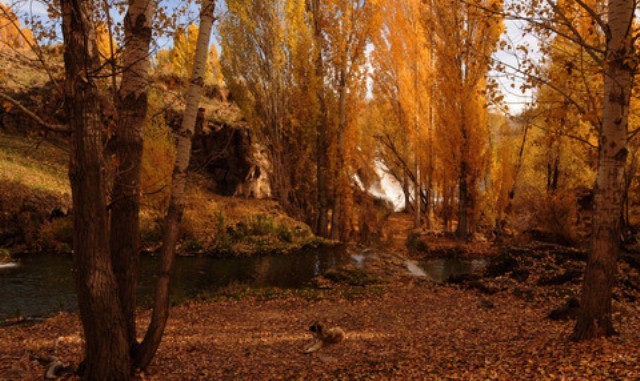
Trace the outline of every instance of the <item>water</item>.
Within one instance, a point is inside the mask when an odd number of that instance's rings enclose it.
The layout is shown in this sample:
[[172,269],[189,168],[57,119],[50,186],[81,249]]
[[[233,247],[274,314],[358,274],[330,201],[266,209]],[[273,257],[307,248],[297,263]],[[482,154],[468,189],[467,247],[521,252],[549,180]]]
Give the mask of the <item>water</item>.
[[[254,287],[300,288],[306,286],[311,279],[331,269],[351,262],[350,255],[342,248],[323,248],[276,256],[260,256],[245,258],[176,257],[172,280],[171,301],[180,302],[206,292],[214,292],[231,284],[244,284]],[[24,257],[17,266],[0,268],[0,320],[20,315],[31,317],[44,316],[63,310],[72,311],[77,309],[75,290],[71,269],[71,256],[39,254]],[[141,262],[141,270],[138,291],[139,305],[148,306],[152,300],[155,281],[155,270],[159,259],[143,255]]]
[[[368,261],[378,257],[366,250],[352,250],[341,247],[314,249],[283,255],[242,258],[176,257],[172,280],[171,301],[180,302],[204,293],[213,293],[231,284],[241,284],[256,288],[266,287],[299,288],[307,286],[310,280],[330,269],[351,263],[364,268]],[[75,289],[71,271],[71,256],[39,254],[23,257],[17,265],[0,266],[0,320],[18,316],[36,317],[49,315],[59,311],[72,311],[77,309]],[[408,272],[418,276],[424,275],[437,281],[446,281],[451,274],[461,274],[482,271],[486,265],[485,260],[433,259],[417,264],[408,261]],[[155,271],[158,259],[150,256],[142,256],[138,293],[139,305],[149,306],[152,300],[155,281]]]
[[450,275],[458,275],[474,273],[481,273],[487,267],[487,260],[483,259],[471,259],[443,258],[425,260],[418,265],[427,273],[427,275],[437,282],[443,282],[449,279]]

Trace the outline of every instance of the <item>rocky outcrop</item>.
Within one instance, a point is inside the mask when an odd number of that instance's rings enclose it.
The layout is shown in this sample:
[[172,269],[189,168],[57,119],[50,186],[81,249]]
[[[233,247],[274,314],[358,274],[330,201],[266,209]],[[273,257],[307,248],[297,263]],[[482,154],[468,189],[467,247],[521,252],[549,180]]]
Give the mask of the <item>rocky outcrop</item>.
[[205,122],[202,120],[203,126],[197,129],[193,144],[192,169],[203,173],[214,181],[215,185],[213,191],[221,195],[254,198],[269,198],[271,194],[268,175],[270,168],[266,150],[254,141],[250,128],[244,123],[233,125],[210,119]]

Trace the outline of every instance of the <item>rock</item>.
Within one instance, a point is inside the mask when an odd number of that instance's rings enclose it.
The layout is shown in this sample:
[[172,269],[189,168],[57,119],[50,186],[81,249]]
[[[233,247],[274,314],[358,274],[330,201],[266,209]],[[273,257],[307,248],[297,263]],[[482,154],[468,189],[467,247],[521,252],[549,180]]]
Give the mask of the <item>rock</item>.
[[265,149],[255,142],[249,127],[239,122],[233,125],[218,121],[209,120],[206,127],[202,128],[194,137],[191,167],[198,170],[206,170],[207,174],[215,183],[214,192],[226,196],[239,196],[255,198],[267,198],[271,196],[269,181],[270,164]]

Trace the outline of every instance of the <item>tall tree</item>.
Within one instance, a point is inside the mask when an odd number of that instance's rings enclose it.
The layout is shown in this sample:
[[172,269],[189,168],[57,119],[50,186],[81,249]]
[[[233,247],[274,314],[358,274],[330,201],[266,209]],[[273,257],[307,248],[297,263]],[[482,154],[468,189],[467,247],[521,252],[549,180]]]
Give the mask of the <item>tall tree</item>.
[[[565,103],[575,109],[596,128],[598,135],[598,156],[593,223],[592,246],[583,283],[581,310],[572,338],[578,340],[615,334],[611,314],[611,298],[616,276],[620,239],[620,224],[624,191],[624,173],[628,155],[628,134],[630,97],[637,68],[637,29],[633,28],[637,10],[637,0],[611,0],[607,2],[596,0],[554,0],[536,1],[514,1],[509,9],[511,17],[529,22],[529,32],[535,32],[544,37],[553,36],[572,46],[571,50],[584,52],[592,62],[592,72],[601,72],[604,82],[604,89],[600,93],[601,101],[591,102],[590,109],[576,99],[574,92],[540,76],[541,70],[534,60],[528,60],[520,71],[528,81],[524,88],[532,83],[551,88],[558,93]],[[580,70],[575,61],[567,62],[567,69]],[[594,112],[596,106],[601,102],[601,112]],[[527,14],[525,9],[537,9],[533,14]],[[585,91],[592,91],[591,86],[587,86]]]
[[606,22],[594,13],[595,21],[605,27],[606,45],[604,57],[604,95],[602,117],[602,126],[599,142],[599,158],[596,184],[595,207],[593,222],[593,245],[588,261],[584,279],[580,313],[572,337],[577,340],[615,334],[611,313],[612,290],[616,280],[617,262],[619,253],[620,219],[622,208],[625,166],[628,154],[627,141],[630,99],[637,64],[634,58],[636,54],[632,36],[633,24],[637,10],[636,0],[609,0]]
[[62,0],[62,28],[65,44],[65,106],[72,134],[72,153],[69,174],[72,189],[74,228],[74,269],[79,308],[84,330],[85,344],[84,348],[85,356],[80,372],[84,380],[130,380],[131,360],[125,320],[122,314],[116,276],[113,271],[108,229],[108,219],[106,199],[106,185],[103,149],[103,138],[98,86],[92,74],[100,69],[100,59],[96,41],[96,30],[93,15],[95,10],[92,2],[75,0]]
[[331,57],[326,62],[328,72],[333,73],[331,80],[327,82],[337,99],[337,123],[335,148],[335,165],[332,172],[334,189],[331,228],[331,238],[344,241],[349,239],[353,231],[352,217],[353,200],[351,179],[355,172],[352,160],[356,142],[348,138],[357,136],[357,105],[364,96],[366,81],[365,65],[366,61],[366,48],[373,35],[377,32],[380,20],[379,5],[377,0],[330,0],[324,11],[323,19],[326,20],[327,57]]
[[313,146],[309,129],[317,114],[317,104],[314,100],[317,86],[313,64],[308,57],[313,55],[313,39],[304,0],[234,0],[227,3],[229,11],[221,23],[220,28],[222,51],[222,68],[231,91],[252,124],[255,132],[266,146],[271,164],[270,177],[274,194],[288,212],[297,213],[308,202],[302,201],[315,195],[302,191],[311,188],[306,185],[314,180],[306,168],[302,174],[297,166],[308,163],[310,150]]
[[72,157],[69,174],[72,186],[74,215],[74,268],[80,313],[85,334],[85,358],[80,369],[81,378],[89,380],[129,380],[134,368],[147,368],[160,343],[168,315],[168,296],[169,278],[177,234],[177,228],[184,202],[184,180],[199,97],[202,85],[215,4],[214,0],[203,1],[201,13],[201,22],[191,89],[187,95],[188,106],[181,131],[172,191],[171,207],[167,215],[163,251],[151,323],[142,343],[138,346],[135,323],[135,295],[139,246],[140,163],[142,152],[142,127],[146,119],[149,63],[148,59],[154,3],[148,0],[131,0],[125,22],[125,48],[123,52],[124,71],[118,98],[116,121],[118,125],[114,139],[116,168],[110,214],[107,206],[106,159],[103,144],[106,134],[101,106],[105,103],[99,92],[98,82],[100,65],[93,1],[62,0],[62,8],[65,48],[65,105],[72,134]]
[[127,324],[127,337],[132,353],[137,348],[135,313],[136,307],[136,288],[138,275],[140,244],[140,224],[139,220],[140,200],[141,165],[143,150],[143,129],[147,115],[149,83],[149,59],[153,18],[155,11],[155,1],[143,0],[131,0],[124,21],[123,73],[116,103],[117,121],[112,144],[115,148],[116,166],[112,192],[110,228],[109,226],[113,269],[117,279],[119,295],[123,314]]
[[[491,9],[499,13],[503,6],[502,0],[452,0],[445,2],[439,2],[432,7],[431,20],[436,31],[437,83],[439,94],[438,104],[443,143],[449,146],[448,150],[455,160],[454,167],[448,169],[457,175],[458,201],[458,223],[456,234],[459,238],[466,239],[473,233],[475,214],[477,210],[478,188],[482,174],[486,169],[486,153],[488,141],[487,113],[485,106],[486,81],[492,54],[497,48],[497,42],[503,30],[502,19],[498,14],[484,13],[481,8]],[[456,25],[455,30],[451,31],[450,25]]]
[[170,276],[175,256],[176,245],[178,240],[180,223],[184,213],[186,197],[185,192],[186,180],[199,105],[207,67],[207,59],[210,37],[214,20],[215,0],[203,0],[201,5],[200,18],[200,24],[193,61],[191,79],[186,95],[186,107],[181,126],[177,135],[177,145],[176,160],[172,180],[172,187],[169,208],[164,221],[163,240],[155,290],[153,311],[151,321],[136,357],[136,365],[143,369],[149,365],[159,346],[164,332],[169,313],[170,300],[169,296]]
[[[387,108],[395,114],[396,123],[383,122],[377,138],[381,144],[381,149],[391,155],[386,163],[387,168],[395,168],[394,162],[400,162],[402,175],[413,183],[413,204],[416,227],[420,225],[422,197],[422,178],[431,172],[427,169],[432,166],[427,148],[430,144],[431,115],[432,61],[431,34],[423,20],[423,13],[426,7],[420,0],[403,2],[389,1],[381,2],[382,25],[380,32],[373,39],[372,65],[375,71],[373,78],[373,93],[380,102],[379,107]],[[405,192],[409,196],[408,183]],[[402,159],[395,156],[401,153]]]

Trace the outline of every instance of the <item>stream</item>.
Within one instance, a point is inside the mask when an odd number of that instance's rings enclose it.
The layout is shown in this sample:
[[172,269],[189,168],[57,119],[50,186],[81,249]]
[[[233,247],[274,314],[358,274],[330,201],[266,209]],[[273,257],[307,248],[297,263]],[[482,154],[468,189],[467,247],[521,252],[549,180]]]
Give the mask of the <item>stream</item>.
[[[245,257],[239,258],[187,257],[176,257],[172,280],[171,299],[173,303],[178,303],[205,293],[211,293],[233,284],[244,285],[256,288],[270,287],[287,288],[305,288],[311,279],[331,269],[351,263],[359,264],[367,254],[363,252],[356,254],[344,247],[323,247],[282,255]],[[75,291],[71,268],[71,257],[67,255],[37,254],[22,257],[17,264],[5,264],[0,266],[0,321],[18,316],[41,317],[60,311],[74,311],[77,307]],[[481,270],[486,262],[454,259],[433,259],[407,266],[410,273],[419,276],[425,274],[436,281],[444,281],[452,274],[468,273]],[[142,255],[138,292],[139,306],[149,306],[152,299],[157,257]]]

